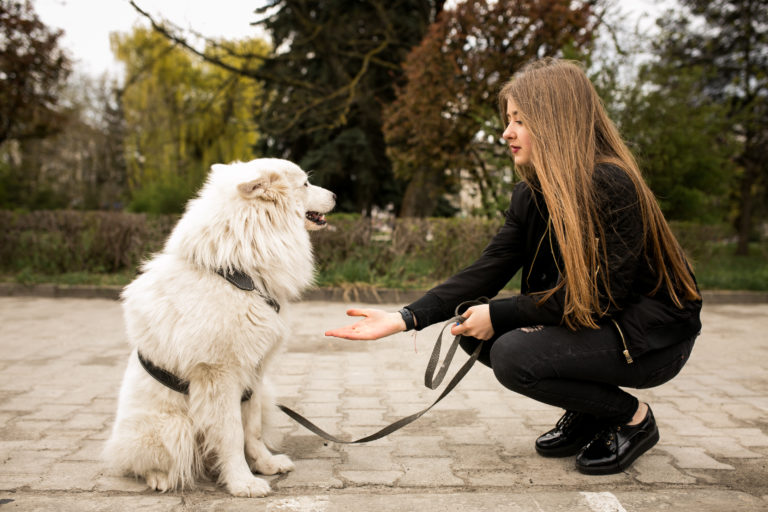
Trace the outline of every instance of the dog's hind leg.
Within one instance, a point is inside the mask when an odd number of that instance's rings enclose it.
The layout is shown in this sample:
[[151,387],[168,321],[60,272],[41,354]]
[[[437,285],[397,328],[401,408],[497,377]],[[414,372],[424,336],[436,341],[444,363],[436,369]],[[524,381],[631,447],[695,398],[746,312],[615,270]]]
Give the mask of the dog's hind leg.
[[243,412],[245,436],[245,453],[251,470],[266,475],[271,475],[288,472],[294,470],[294,464],[288,456],[283,454],[273,455],[268,448],[275,449],[279,442],[279,432],[273,424],[275,420],[269,417],[275,408],[268,383],[263,382],[261,388],[253,393],[251,399],[243,404]]
[[130,474],[143,477],[151,489],[163,491],[194,486],[195,475],[201,473],[200,460],[196,448],[194,426],[186,414],[186,400],[182,395],[169,397],[163,396],[174,392],[155,389],[160,386],[140,368],[137,359],[133,356],[127,367],[118,405],[118,414],[109,439],[106,443],[102,455],[108,466],[122,474]]
[[200,364],[190,373],[190,406],[193,419],[204,436],[204,449],[207,454],[215,455],[216,467],[219,474],[219,481],[225,485],[232,495],[244,497],[257,497],[266,496],[271,488],[265,480],[255,477],[248,466],[244,453],[245,439],[240,401],[242,390],[234,379],[226,372],[212,365]]
[[178,415],[165,415],[141,414],[123,420],[115,429],[104,451],[104,455],[110,465],[120,470],[121,473],[128,473],[143,477],[150,488],[162,492],[175,489],[194,487],[194,478],[197,466],[197,458],[195,452],[193,427],[187,419]]

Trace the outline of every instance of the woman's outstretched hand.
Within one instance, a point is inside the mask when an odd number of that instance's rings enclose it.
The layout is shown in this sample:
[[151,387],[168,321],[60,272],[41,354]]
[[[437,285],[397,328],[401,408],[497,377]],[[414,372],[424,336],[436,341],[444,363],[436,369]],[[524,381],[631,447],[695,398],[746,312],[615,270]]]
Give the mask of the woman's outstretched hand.
[[353,324],[342,327],[337,329],[333,329],[325,332],[325,336],[331,336],[354,340],[371,340],[378,339],[393,334],[404,331],[406,326],[404,321],[399,313],[389,313],[382,310],[374,309],[356,309],[352,308],[346,312],[349,317],[365,317]]

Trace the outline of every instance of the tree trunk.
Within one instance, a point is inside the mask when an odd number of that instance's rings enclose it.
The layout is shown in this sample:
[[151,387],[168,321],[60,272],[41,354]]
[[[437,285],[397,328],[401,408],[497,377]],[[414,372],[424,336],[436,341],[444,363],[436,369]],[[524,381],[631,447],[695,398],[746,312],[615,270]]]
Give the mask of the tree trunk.
[[754,162],[748,161],[745,167],[739,190],[739,202],[738,207],[739,211],[737,229],[737,245],[735,254],[744,256],[748,254],[749,248],[749,241],[752,231],[754,196],[754,186],[759,175],[759,168]]
[[400,217],[417,217],[422,218],[430,216],[434,211],[443,188],[440,178],[433,173],[416,173],[407,186],[403,198],[401,208],[399,214]]

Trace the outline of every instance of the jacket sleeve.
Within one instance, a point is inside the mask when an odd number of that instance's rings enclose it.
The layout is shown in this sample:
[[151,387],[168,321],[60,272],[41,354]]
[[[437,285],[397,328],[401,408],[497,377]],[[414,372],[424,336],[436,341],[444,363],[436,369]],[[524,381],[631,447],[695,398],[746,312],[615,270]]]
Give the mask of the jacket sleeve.
[[494,297],[518,271],[522,263],[526,222],[525,218],[528,202],[532,200],[532,194],[527,185],[520,183],[514,189],[509,207],[505,214],[505,222],[475,262],[430,290],[421,298],[405,307],[411,310],[416,318],[418,330],[434,323],[446,320],[454,315],[456,307],[463,302],[481,297]]
[[564,290],[560,289],[551,297],[539,305],[540,297],[533,295],[518,295],[501,299],[491,300],[490,305],[490,312],[491,322],[496,333],[503,333],[523,326],[542,325],[559,325],[562,321],[564,313]]

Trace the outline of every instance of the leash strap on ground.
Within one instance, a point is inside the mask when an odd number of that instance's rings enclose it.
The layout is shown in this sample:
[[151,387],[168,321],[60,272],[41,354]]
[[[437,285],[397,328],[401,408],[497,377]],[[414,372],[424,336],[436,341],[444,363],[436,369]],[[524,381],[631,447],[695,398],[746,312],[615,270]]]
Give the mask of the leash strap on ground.
[[[435,401],[425,409],[397,421],[368,436],[352,441],[340,439],[325,431],[300,414],[283,405],[278,404],[278,408],[298,423],[317,435],[329,441],[342,444],[355,444],[373,441],[384,437],[400,429],[418,419],[432,408],[453,390],[469,371],[478,358],[485,342],[480,342],[468,359],[456,373]],[[446,327],[455,323],[461,323],[465,320],[459,313],[461,307],[485,304],[489,301],[485,297],[477,300],[465,302],[456,307],[456,316],[444,324],[439,334],[425,372],[425,386],[434,390],[443,380],[462,337],[461,335],[456,336],[448,350],[438,373],[434,375],[438,363],[442,341],[442,336]]]

